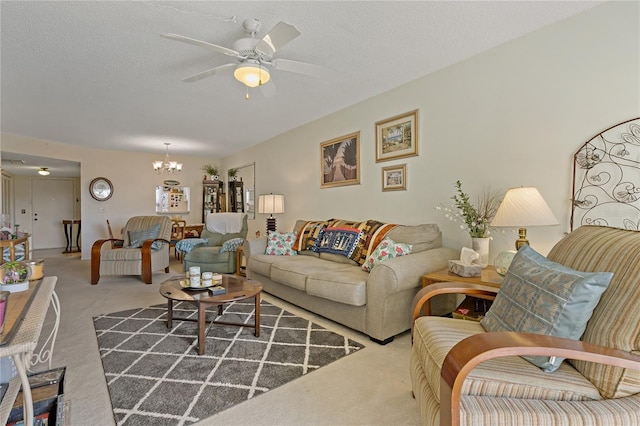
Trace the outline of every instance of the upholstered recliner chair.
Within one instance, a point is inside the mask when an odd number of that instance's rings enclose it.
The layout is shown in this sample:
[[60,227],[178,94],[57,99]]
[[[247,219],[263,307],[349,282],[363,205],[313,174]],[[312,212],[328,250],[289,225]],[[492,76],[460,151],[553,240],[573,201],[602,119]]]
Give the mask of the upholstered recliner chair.
[[[91,259],[91,285],[97,284],[102,275],[141,275],[143,281],[147,284],[152,284],[152,272],[162,269],[169,273],[169,245],[171,236],[172,222],[167,216],[137,216],[129,219],[122,231],[122,240],[110,238],[96,241],[92,246]],[[112,242],[121,243],[121,245],[104,244]]]
[[[555,245],[546,259],[529,249],[518,251],[500,290],[460,282],[436,283],[423,288],[414,299],[413,344],[410,365],[413,393],[420,407],[423,422],[427,425],[640,425],[640,232],[595,226],[582,226]],[[492,297],[498,295],[481,323],[456,319],[419,315],[422,309],[428,310],[428,300],[436,294],[459,293],[484,297]],[[538,329],[534,334],[517,331],[528,328]],[[500,330],[506,327],[516,331],[485,331],[496,327]],[[578,337],[555,337],[566,332]],[[579,318],[587,323],[578,326]],[[572,269],[562,272],[563,265]],[[564,321],[564,328],[557,325]]]
[[212,213],[207,216],[205,227],[202,232],[201,238],[209,241],[205,244],[199,245],[183,256],[183,270],[187,271],[191,266],[199,266],[202,272],[229,273],[234,273],[236,270],[236,249],[242,242],[246,236],[248,231],[247,215],[244,213]]

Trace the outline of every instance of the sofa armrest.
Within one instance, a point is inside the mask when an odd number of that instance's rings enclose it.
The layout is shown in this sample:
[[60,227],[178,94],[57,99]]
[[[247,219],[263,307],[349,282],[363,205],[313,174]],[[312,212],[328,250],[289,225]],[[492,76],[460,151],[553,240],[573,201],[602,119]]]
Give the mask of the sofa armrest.
[[384,288],[385,293],[393,293],[420,286],[421,278],[424,274],[445,268],[448,264],[448,260],[453,259],[458,255],[456,251],[448,248],[440,247],[387,260],[374,267],[369,274],[368,283],[376,282],[375,289]]
[[530,333],[506,332],[487,332],[474,335],[464,339],[455,345],[448,353],[443,363],[441,371],[440,402],[440,425],[460,425],[460,401],[463,382],[474,368],[481,363],[491,359],[500,357],[529,355],[536,356],[554,356],[603,364],[640,371],[640,356],[633,353],[576,340]]
[[243,243],[243,252],[245,257],[248,261],[251,255],[260,254],[264,254],[266,250],[267,244],[267,236],[263,236],[258,238],[245,239]]

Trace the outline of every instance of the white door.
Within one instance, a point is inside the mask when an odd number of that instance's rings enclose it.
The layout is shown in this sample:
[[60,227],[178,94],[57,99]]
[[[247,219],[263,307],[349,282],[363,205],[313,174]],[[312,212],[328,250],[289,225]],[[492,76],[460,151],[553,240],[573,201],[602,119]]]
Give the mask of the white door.
[[[34,249],[64,248],[67,244],[62,221],[74,219],[74,182],[70,179],[33,179],[31,183],[32,205],[32,244]],[[77,225],[73,225],[73,233],[77,234]],[[75,234],[73,240],[75,246]]]

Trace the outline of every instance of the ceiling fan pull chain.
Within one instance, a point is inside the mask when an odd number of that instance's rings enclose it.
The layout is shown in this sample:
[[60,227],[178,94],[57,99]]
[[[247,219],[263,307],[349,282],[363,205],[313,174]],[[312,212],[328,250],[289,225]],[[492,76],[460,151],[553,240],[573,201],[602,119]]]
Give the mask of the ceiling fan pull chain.
[[248,86],[244,86],[246,87],[246,92],[245,99],[248,100],[249,100],[250,96],[249,98],[249,88]]

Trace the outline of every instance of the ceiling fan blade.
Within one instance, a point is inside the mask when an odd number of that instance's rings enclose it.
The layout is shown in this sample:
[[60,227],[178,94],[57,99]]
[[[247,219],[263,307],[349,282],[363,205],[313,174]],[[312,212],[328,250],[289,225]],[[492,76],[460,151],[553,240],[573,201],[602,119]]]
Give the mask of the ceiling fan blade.
[[276,26],[271,29],[268,34],[263,37],[256,45],[255,50],[257,52],[264,55],[272,55],[279,49],[300,35],[300,32],[293,26],[280,21]]
[[277,89],[275,83],[271,80],[265,84],[259,86],[260,89],[262,94],[265,98],[269,98],[275,96],[277,91]]
[[315,65],[307,63],[296,61],[284,59],[275,59],[271,61],[271,63],[274,69],[308,75],[320,78],[325,76],[326,70],[322,67]]
[[237,64],[231,63],[213,68],[199,73],[182,80],[185,82],[193,82],[198,81],[202,79],[227,70],[236,68]]
[[239,52],[231,49],[206,42],[188,37],[171,33],[161,34],[161,37],[194,45],[210,49],[216,52],[225,54],[226,55],[234,57],[239,57]]

